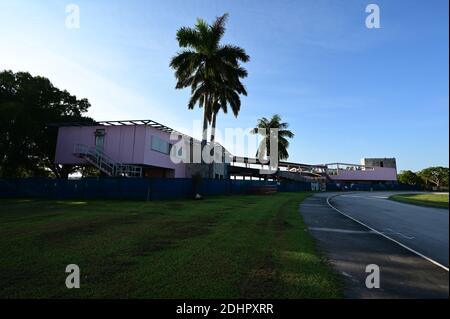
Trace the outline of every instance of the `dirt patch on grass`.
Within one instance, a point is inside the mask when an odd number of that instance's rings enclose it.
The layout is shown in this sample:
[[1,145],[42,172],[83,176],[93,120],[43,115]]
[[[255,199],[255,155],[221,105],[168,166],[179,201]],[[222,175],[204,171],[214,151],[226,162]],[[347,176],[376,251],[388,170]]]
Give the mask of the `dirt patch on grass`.
[[213,227],[218,223],[218,216],[214,215],[207,218],[199,218],[191,220],[182,221],[174,220],[166,220],[159,224],[159,228],[154,231],[156,232],[147,234],[137,241],[132,250],[132,255],[141,256],[147,255],[153,252],[160,251],[177,247],[181,241],[200,236],[206,235],[211,232]]
[[155,236],[153,237],[148,237],[136,243],[133,248],[131,252],[133,256],[145,256],[151,253],[168,249],[172,248],[176,245],[174,240],[161,238]]
[[185,205],[181,203],[175,202],[169,202],[165,204],[165,207],[169,209],[170,210],[180,210],[186,207],[185,206]]
[[87,284],[98,284],[110,280],[115,274],[121,273],[134,267],[138,262],[131,259],[125,255],[115,254],[111,254],[102,257],[101,260],[94,260],[90,261],[90,265],[85,271],[83,281]]
[[61,242],[66,242],[76,240],[81,237],[96,235],[110,229],[112,227],[120,225],[128,225],[137,223],[140,219],[138,215],[127,215],[123,216],[110,218],[106,218],[99,220],[93,220],[85,222],[80,222],[74,225],[64,227],[67,222],[63,223],[60,225],[55,226],[57,229],[44,232],[36,237],[37,242],[48,244],[50,245]]
[[156,216],[165,215],[164,211],[162,210],[154,210],[152,211],[145,211],[139,212],[139,214],[150,216]]
[[275,217],[275,223],[279,231],[283,231],[284,228],[288,228],[290,225],[286,220],[286,215],[289,211],[288,206],[289,205],[292,203],[290,200],[288,200],[281,205],[277,211],[277,213]]
[[265,298],[274,297],[274,293],[279,282],[281,274],[277,269],[281,268],[277,266],[277,259],[274,254],[274,252],[278,246],[278,242],[283,235],[283,232],[293,228],[293,226],[286,219],[287,215],[289,212],[289,205],[293,203],[290,199],[280,205],[274,217],[270,219],[261,221],[257,225],[261,225],[262,229],[270,235],[270,242],[267,243],[265,252],[262,258],[256,261],[248,275],[247,279],[242,286],[240,294],[242,298]]
[[279,276],[279,275],[276,269],[275,261],[273,257],[272,249],[268,248],[265,255],[261,259],[257,260],[251,271],[249,273],[241,288],[240,294],[240,298],[266,298],[271,296]]

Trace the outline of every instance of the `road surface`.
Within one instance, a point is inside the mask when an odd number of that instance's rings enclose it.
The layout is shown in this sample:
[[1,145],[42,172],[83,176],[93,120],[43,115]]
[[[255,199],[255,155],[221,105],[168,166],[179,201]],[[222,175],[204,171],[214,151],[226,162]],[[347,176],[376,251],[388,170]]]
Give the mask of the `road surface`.
[[[318,193],[304,200],[299,207],[300,212],[310,233],[316,238],[318,246],[326,255],[331,265],[340,276],[344,285],[344,294],[346,298],[449,298],[448,248],[448,210],[422,207],[390,201],[386,198],[393,193],[369,192],[361,193]],[[368,264],[379,266],[381,276],[380,288],[369,288],[366,284]],[[383,232],[390,240],[377,232]],[[415,251],[427,258],[420,257]]]
[[447,209],[418,206],[389,200],[388,196],[395,194],[391,192],[381,193],[356,193],[346,194],[334,197],[329,201],[332,205],[341,211],[403,244],[441,264],[448,268],[449,264],[449,210]]

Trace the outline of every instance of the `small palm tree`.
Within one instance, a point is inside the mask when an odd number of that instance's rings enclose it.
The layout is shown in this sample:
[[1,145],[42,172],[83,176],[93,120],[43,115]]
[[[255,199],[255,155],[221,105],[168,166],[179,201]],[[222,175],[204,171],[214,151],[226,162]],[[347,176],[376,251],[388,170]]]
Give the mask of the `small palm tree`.
[[260,144],[259,149],[256,154],[256,156],[259,156],[259,150],[263,151],[268,159],[270,156],[270,129],[278,129],[278,133],[276,137],[278,140],[278,160],[283,160],[288,159],[289,155],[287,150],[289,146],[289,142],[286,138],[293,138],[295,134],[288,130],[289,124],[281,121],[281,117],[277,114],[274,114],[270,120],[265,117],[258,120],[257,125],[251,132],[253,134],[258,134],[260,129],[262,129],[263,138]]
[[170,65],[175,71],[175,75],[177,80],[176,89],[191,87],[191,97],[188,105],[189,109],[193,109],[197,104],[204,109],[202,143],[203,147],[207,141],[207,133],[208,123],[211,119],[213,115],[213,106],[218,98],[214,95],[218,88],[226,82],[232,82],[247,75],[246,70],[240,67],[239,63],[248,61],[249,57],[242,48],[231,45],[222,45],[220,42],[225,32],[225,25],[228,14],[222,16],[217,18],[214,23],[210,25],[202,19],[198,19],[194,28],[186,27],[180,28],[177,32],[177,38],[179,46],[184,49],[172,58]]

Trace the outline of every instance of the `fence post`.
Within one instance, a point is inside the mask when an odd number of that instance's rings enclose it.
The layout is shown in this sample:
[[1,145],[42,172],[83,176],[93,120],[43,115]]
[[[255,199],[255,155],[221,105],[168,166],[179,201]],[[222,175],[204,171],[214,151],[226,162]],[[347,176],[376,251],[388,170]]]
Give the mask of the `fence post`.
[[147,181],[147,196],[146,200],[149,201],[151,198],[151,189],[150,185],[151,183],[150,179],[148,180]]

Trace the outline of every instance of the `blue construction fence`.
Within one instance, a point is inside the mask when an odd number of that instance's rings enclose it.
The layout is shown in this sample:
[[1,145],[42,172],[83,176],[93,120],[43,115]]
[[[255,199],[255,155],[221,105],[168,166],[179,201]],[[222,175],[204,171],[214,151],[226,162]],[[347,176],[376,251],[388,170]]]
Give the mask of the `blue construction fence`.
[[424,189],[420,186],[395,183],[383,184],[377,183],[327,183],[327,191],[420,191]]
[[72,199],[123,199],[146,200],[156,200],[182,198],[191,198],[197,193],[207,196],[211,195],[244,194],[251,192],[252,188],[264,185],[271,185],[276,186],[278,191],[306,191],[311,190],[311,183],[279,183],[272,181],[231,180],[209,179],[203,179],[198,183],[188,178],[139,178],[107,177],[91,177],[93,178],[71,179],[36,178],[10,179],[0,179],[0,198],[27,198]]
[[[249,193],[256,187],[266,185],[276,186],[278,192],[311,191],[311,182],[289,182],[238,180],[203,179],[196,185],[194,180],[186,178],[169,179],[165,178],[134,178],[112,177],[91,177],[93,178],[71,179],[36,178],[10,179],[0,179],[0,198],[37,198],[60,199],[121,199],[144,200],[157,200],[181,198],[192,198],[196,192],[205,196],[216,195],[239,194]],[[326,185],[328,191],[385,190],[413,190],[399,184],[387,185],[370,184],[344,185],[330,183]]]

